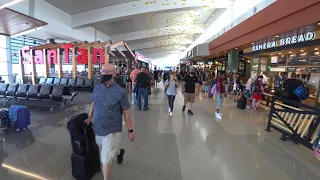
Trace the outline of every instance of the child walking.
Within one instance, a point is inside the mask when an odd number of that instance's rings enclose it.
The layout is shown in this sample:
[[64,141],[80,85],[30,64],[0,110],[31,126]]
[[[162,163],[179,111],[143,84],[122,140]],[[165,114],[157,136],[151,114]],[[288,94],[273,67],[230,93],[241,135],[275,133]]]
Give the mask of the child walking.
[[170,79],[168,79],[165,83],[166,92],[168,99],[169,111],[168,109],[170,117],[172,117],[172,115],[174,104],[175,97],[177,93],[178,83],[179,82],[175,79],[176,75],[173,73],[170,74]]

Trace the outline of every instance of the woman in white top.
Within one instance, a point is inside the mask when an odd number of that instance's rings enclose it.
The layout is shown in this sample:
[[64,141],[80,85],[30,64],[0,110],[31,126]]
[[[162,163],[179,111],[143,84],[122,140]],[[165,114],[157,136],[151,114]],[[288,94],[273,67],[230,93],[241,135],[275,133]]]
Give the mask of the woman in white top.
[[248,79],[246,86],[245,94],[247,98],[247,108],[250,109],[252,108],[248,105],[249,104],[249,100],[250,100],[252,95],[251,88],[251,87],[253,83],[257,78],[257,74],[255,73],[251,74],[253,75]]
[[170,79],[165,82],[166,93],[168,98],[168,102],[169,108],[170,117],[172,117],[172,112],[173,110],[175,97],[177,93],[178,83],[175,78],[176,77],[174,73],[171,73],[170,75]]

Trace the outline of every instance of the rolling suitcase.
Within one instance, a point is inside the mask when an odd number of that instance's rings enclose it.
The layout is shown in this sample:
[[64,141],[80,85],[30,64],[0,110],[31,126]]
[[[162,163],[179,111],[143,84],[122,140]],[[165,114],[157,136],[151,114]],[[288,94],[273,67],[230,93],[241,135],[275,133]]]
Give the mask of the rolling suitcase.
[[17,131],[23,130],[28,128],[28,125],[30,125],[30,115],[31,115],[29,110],[26,106],[22,106],[14,105],[10,107],[9,111],[9,115],[12,122],[13,128]]
[[243,96],[238,100],[237,104],[237,108],[241,109],[245,109],[246,108],[247,98],[244,96]]
[[99,149],[95,141],[95,135],[93,130],[92,125],[87,126],[84,122],[88,115],[85,113],[79,114],[72,117],[68,123],[67,128],[70,134],[73,153],[71,157],[72,170],[72,174],[75,179],[80,180],[88,180],[92,178],[96,173],[101,171],[100,166]]

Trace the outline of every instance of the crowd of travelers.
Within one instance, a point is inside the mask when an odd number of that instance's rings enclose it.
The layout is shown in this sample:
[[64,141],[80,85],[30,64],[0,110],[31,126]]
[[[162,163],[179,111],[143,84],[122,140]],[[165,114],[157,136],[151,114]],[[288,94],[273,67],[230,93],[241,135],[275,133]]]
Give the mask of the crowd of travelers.
[[[131,71],[126,72],[127,91],[123,88],[115,81],[116,71],[114,65],[104,65],[102,72],[102,77],[103,83],[95,87],[92,96],[92,102],[88,118],[84,121],[88,124],[94,123],[94,130],[96,137],[96,141],[100,148],[100,159],[103,166],[103,171],[104,179],[107,180],[110,175],[112,158],[116,155],[118,164],[122,164],[125,151],[123,148],[119,149],[122,129],[122,114],[124,117],[128,131],[128,137],[130,141],[134,141],[135,137],[132,124],[131,116],[129,110],[130,104],[127,93],[132,91],[131,105],[136,104],[139,111],[143,110],[145,111],[149,110],[148,96],[150,95],[152,86],[156,89],[158,84],[162,79],[168,101],[168,108],[169,116],[173,116],[174,103],[179,87],[184,98],[184,102],[182,108],[183,113],[187,110],[188,115],[194,115],[192,108],[197,96],[201,96],[207,99],[215,97],[216,108],[215,117],[222,120],[222,115],[220,111],[225,98],[233,95],[232,99],[236,102],[244,102],[245,106],[255,111],[257,111],[265,93],[265,85],[268,79],[264,73],[258,76],[255,72],[245,83],[243,74],[223,73],[218,74],[193,70],[177,73],[171,70],[167,71],[163,71],[155,70],[151,73],[146,67],[142,67],[137,66]],[[303,87],[302,81],[296,79],[296,74],[292,73],[290,78],[286,79],[281,85],[286,93],[280,93],[283,97],[301,103],[301,99],[296,95],[294,91],[301,86]],[[142,108],[142,97],[144,101]],[[278,86],[277,82],[274,86]]]

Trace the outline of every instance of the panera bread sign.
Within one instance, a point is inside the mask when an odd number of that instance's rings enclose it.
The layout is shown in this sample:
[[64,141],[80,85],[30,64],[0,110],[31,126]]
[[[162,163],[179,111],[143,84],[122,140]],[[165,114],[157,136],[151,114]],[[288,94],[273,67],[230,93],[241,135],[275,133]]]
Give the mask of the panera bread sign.
[[262,50],[283,46],[300,43],[302,42],[314,40],[316,36],[315,32],[308,32],[304,34],[294,35],[290,37],[281,38],[280,40],[276,40],[266,41],[266,40],[262,43],[255,43],[253,46],[252,51],[257,51]]

